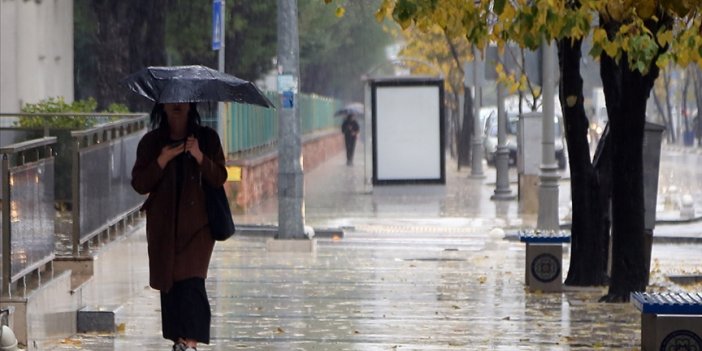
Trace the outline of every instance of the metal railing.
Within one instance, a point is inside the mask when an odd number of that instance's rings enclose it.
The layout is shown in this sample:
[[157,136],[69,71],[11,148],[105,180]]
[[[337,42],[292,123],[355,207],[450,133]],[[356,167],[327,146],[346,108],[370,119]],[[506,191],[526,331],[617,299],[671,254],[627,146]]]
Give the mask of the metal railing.
[[[70,113],[0,113],[0,119],[38,117],[47,120],[42,127],[21,127],[15,123],[0,123],[0,133],[5,133],[3,140],[27,139],[27,133],[36,134],[37,139],[0,146],[2,157],[2,172],[0,176],[2,209],[2,291],[5,296],[11,294],[13,284],[33,272],[40,272],[41,266],[48,264],[55,258],[57,240],[54,225],[56,218],[57,188],[67,192],[72,208],[71,248],[73,257],[80,255],[82,246],[138,211],[144,198],[131,189],[131,169],[135,160],[138,142],[148,130],[148,114]],[[228,144],[224,147],[230,155],[276,144],[278,134],[278,115],[277,110],[233,103],[228,106],[230,119]],[[337,100],[311,95],[300,94],[301,133],[307,134],[334,127],[339,123],[332,114],[341,105]],[[98,120],[105,123],[81,130],[76,127],[59,128],[50,126],[55,117],[72,117]],[[65,184],[57,181],[70,176],[70,181]],[[277,99],[277,94],[269,92],[269,99]]]
[[340,108],[341,104],[338,100],[313,94],[309,95],[301,94],[299,98],[300,102],[300,112],[302,128],[302,134],[309,134],[316,131],[330,128],[334,128],[340,125],[341,119],[334,117],[334,113]]
[[[278,113],[275,109],[236,103],[229,103],[227,112],[230,119],[229,128],[229,136],[227,144],[225,147],[228,154],[232,154],[264,148],[275,144],[278,134]],[[277,94],[268,92],[266,94],[269,99],[277,99]]]
[[[65,204],[70,205],[72,197],[70,192],[71,186],[71,174],[74,146],[70,133],[75,130],[90,128],[99,124],[122,119],[144,118],[145,114],[141,113],[56,113],[0,113],[0,139],[5,143],[12,143],[44,136],[56,136],[58,139],[54,149],[56,156],[56,176],[54,188],[56,200],[61,205]],[[31,123],[19,123],[26,120],[35,120],[30,126],[22,126]],[[55,122],[62,119],[64,123],[59,125]]]
[[38,268],[53,260],[55,239],[54,232],[55,211],[54,206],[54,156],[51,146],[57,142],[57,137],[45,137],[38,139],[30,140],[5,146],[0,149],[2,156],[3,193],[2,208],[2,296],[10,296],[12,292],[12,284]]
[[[278,111],[257,106],[234,103],[228,103],[227,110],[230,119],[227,142],[224,146],[226,152],[230,155],[254,151],[275,146],[278,138]],[[340,126],[340,120],[334,117],[334,112],[341,106],[341,102],[335,99],[325,97],[312,94],[298,94],[298,100],[302,134],[310,134],[317,131]],[[278,94],[274,92],[265,92],[266,96],[272,101],[278,101]]]
[[142,117],[103,124],[89,129],[71,132],[75,145],[72,175],[72,217],[72,252],[75,257],[79,255],[81,246],[100,233],[105,231],[131,214],[137,211],[145,198],[131,189],[131,170],[136,158],[136,149],[139,141],[147,131],[148,117],[145,113]]

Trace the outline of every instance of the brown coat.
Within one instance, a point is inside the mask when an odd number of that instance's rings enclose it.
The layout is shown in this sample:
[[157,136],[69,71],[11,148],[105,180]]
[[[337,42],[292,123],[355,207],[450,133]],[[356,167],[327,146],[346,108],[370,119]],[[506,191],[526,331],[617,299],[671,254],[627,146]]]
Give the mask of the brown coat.
[[178,206],[176,206],[176,172],[181,171],[177,169],[175,161],[169,162],[163,170],[156,162],[161,150],[169,141],[168,132],[158,129],[148,132],[138,144],[136,161],[132,171],[132,186],[139,194],[149,194],[142,207],[148,217],[146,226],[150,276],[150,287],[167,292],[176,281],[194,277],[206,278],[208,266],[215,242],[209,233],[208,220],[205,208],[204,193],[200,182],[205,181],[214,186],[220,186],[225,182],[227,176],[223,151],[217,134],[212,128],[200,127],[196,134],[200,148],[204,156],[200,165],[191,157],[185,160],[183,184]]

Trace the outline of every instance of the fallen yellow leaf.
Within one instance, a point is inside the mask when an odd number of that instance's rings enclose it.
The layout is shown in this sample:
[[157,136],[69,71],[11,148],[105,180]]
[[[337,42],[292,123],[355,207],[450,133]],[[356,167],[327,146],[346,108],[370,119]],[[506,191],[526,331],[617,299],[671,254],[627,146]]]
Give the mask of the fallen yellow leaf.
[[61,342],[61,344],[77,346],[81,345],[83,343],[79,340],[73,339],[63,339]]

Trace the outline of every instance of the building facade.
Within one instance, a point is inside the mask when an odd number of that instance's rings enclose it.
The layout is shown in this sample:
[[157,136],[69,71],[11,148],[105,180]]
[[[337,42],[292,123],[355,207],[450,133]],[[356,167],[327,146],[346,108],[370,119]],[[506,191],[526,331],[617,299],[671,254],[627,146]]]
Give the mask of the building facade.
[[0,5],[0,113],[10,113],[19,112],[23,103],[34,103],[50,97],[62,97],[68,102],[73,102],[74,90],[73,0],[1,0]]

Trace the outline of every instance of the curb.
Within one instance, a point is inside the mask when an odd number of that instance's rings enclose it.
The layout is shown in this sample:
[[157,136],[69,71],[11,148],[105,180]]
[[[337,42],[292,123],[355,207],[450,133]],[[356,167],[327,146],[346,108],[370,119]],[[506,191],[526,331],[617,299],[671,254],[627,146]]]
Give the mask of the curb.
[[657,236],[654,232],[653,239],[653,243],[668,244],[702,244],[702,237],[696,237],[674,236]]
[[[658,236],[654,234],[653,237],[653,243],[664,244],[702,244],[702,237],[671,236]],[[509,241],[520,242],[520,236],[516,233],[504,234],[503,240]]]
[[698,217],[694,217],[687,219],[674,219],[656,220],[655,224],[660,225],[667,225],[686,224],[690,224],[702,221],[702,216],[696,216]]
[[668,275],[667,277],[673,282],[679,285],[691,285],[695,284],[702,283],[702,275]]
[[679,152],[693,153],[696,154],[702,154],[702,147],[696,146],[671,145],[662,145],[662,147],[668,150]]
[[[270,225],[240,224],[236,225],[236,231],[235,236],[267,237],[274,238],[278,231],[278,226]],[[344,237],[344,231],[340,228],[314,228],[314,237],[319,238],[329,238],[331,239]]]

